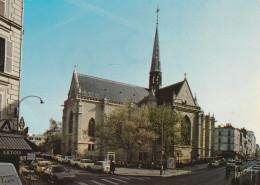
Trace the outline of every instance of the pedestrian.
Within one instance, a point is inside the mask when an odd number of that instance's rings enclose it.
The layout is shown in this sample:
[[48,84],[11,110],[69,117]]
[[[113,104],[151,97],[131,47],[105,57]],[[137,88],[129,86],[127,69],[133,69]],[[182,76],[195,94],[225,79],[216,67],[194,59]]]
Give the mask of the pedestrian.
[[110,177],[113,171],[113,174],[115,174],[114,170],[115,172],[115,165],[113,161],[111,161],[110,168]]

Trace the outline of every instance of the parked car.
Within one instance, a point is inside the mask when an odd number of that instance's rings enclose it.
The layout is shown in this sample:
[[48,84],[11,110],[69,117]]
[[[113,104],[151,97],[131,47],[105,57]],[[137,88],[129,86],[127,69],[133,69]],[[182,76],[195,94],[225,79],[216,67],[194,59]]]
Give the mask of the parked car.
[[62,182],[67,182],[71,184],[72,184],[75,178],[75,174],[69,173],[71,172],[64,167],[65,166],[59,165],[48,165],[42,173],[44,179],[46,179],[48,183],[58,184]]
[[69,163],[69,159],[70,160],[75,158],[72,156],[65,156],[63,161],[61,162],[64,163]]
[[42,158],[37,158],[31,162],[31,166],[35,171],[36,169],[36,168],[38,164],[39,161],[44,161],[44,159]]
[[58,156],[60,157],[57,157],[57,161],[60,162],[61,162],[66,159],[62,156]]
[[90,170],[93,165],[94,165],[94,161],[93,161],[90,159],[81,159],[79,163],[78,164],[79,168],[86,169]]
[[242,165],[242,159],[238,159],[234,162],[238,165]]
[[74,159],[70,159],[69,162],[72,166],[76,166],[77,168],[79,161],[80,163],[80,159],[76,158],[72,158]]
[[58,154],[55,156],[54,155],[54,160],[56,160],[57,161],[59,157],[62,157],[62,155]]
[[41,174],[42,172],[46,167],[47,166],[53,163],[50,161],[39,161],[36,168],[36,173]]
[[228,177],[229,177],[230,173],[233,171],[238,172],[236,171],[240,171],[240,166],[232,164],[226,166],[225,176]]
[[109,173],[110,171],[110,162],[108,161],[97,161],[94,163],[95,164],[91,166],[91,171],[96,172],[100,172],[100,173],[104,172],[105,173]]
[[210,161],[212,162],[208,163],[208,167],[219,167],[220,164],[218,160],[213,160],[215,161]]
[[226,165],[227,162],[225,158],[223,158],[219,160],[219,162],[220,166],[225,165]]
[[258,169],[260,170],[260,165],[258,164],[256,165],[255,165],[251,168]]

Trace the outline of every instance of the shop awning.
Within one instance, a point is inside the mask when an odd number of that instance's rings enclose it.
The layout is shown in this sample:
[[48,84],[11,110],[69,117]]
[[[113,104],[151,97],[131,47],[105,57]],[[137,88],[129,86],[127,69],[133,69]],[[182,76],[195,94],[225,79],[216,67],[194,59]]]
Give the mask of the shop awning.
[[4,136],[0,136],[0,150],[27,150],[31,151],[32,149],[26,141],[26,139],[21,137],[16,137]]

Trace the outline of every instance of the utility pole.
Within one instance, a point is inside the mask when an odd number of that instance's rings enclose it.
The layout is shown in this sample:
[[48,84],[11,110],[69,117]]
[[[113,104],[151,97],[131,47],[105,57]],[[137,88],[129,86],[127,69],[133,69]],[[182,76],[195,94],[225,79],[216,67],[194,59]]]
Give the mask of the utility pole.
[[164,152],[163,147],[163,121],[161,121],[162,128],[161,139],[161,162],[160,171],[160,175],[162,175],[162,172],[163,168],[162,170],[163,166],[163,156]]

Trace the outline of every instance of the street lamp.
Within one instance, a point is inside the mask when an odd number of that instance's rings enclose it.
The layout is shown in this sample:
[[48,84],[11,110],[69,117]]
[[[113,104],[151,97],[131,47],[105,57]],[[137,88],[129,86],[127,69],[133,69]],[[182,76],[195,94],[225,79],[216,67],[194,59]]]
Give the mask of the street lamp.
[[39,99],[40,99],[40,103],[43,104],[44,102],[41,98],[41,97],[33,95],[29,95],[23,98],[19,101],[19,105],[24,99],[31,97],[35,97]]
[[43,104],[44,102],[41,97],[34,95],[29,95],[25,97],[20,100],[19,99],[18,107],[16,107],[15,113],[16,114],[14,115],[18,117],[18,122],[17,126],[18,128],[18,124],[21,128],[22,130],[24,126],[24,121],[23,117],[22,117],[20,122],[22,123],[19,123],[19,111],[20,105],[22,102],[23,101],[28,98],[31,97],[37,98],[40,99],[40,103]]

